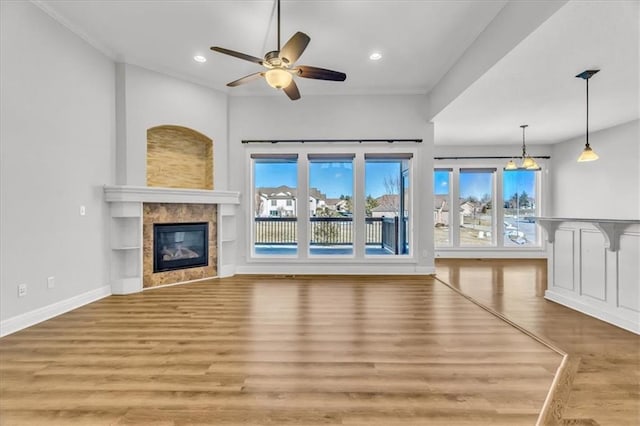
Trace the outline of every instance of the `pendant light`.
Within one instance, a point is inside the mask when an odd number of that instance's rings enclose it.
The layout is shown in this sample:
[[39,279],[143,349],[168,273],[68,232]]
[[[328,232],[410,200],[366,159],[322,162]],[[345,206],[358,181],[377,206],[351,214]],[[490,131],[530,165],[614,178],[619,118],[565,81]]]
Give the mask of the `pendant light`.
[[516,170],[520,169],[533,170],[540,170],[541,168],[537,163],[534,158],[527,154],[526,150],[525,137],[525,129],[529,126],[525,124],[520,126],[522,129],[522,150],[521,163],[518,167],[515,162],[513,158],[508,162],[504,169],[507,170]]
[[586,82],[586,142],[585,147],[577,161],[581,162],[596,161],[599,157],[592,149],[589,144],[589,79],[600,70],[586,70],[581,73],[575,76],[578,78],[583,78]]

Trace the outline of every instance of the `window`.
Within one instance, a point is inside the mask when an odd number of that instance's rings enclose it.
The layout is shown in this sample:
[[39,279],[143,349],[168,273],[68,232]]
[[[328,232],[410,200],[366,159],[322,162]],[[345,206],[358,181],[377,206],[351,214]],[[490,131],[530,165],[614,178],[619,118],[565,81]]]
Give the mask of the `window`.
[[434,173],[434,230],[435,246],[451,246],[451,230],[450,226],[451,222],[451,179],[452,169],[436,169]]
[[378,259],[405,256],[399,263],[406,263],[415,246],[412,234],[413,220],[411,185],[412,148],[406,153],[385,146],[384,150],[375,147],[371,152],[349,153],[340,148],[338,153],[328,153],[304,147],[304,155],[278,153],[275,148],[272,154],[250,153],[252,173],[249,198],[252,204],[251,258],[288,257],[287,262],[322,262],[324,258],[348,263],[356,259],[376,263]]
[[540,214],[540,172],[531,170],[515,170],[511,171],[490,167],[472,167],[435,168],[433,177],[434,187],[434,247],[446,250],[485,248],[510,249],[540,247],[539,231],[532,218]]
[[277,155],[273,156],[252,154],[253,164],[254,190],[254,227],[253,231],[254,253],[262,256],[285,255],[297,255],[297,216],[296,205],[294,201],[297,197],[297,155]]
[[367,255],[398,255],[409,254],[409,213],[410,209],[409,172],[409,163],[410,155],[398,155],[370,154],[365,156],[365,197],[366,231],[365,242]]
[[309,230],[309,252],[311,256],[333,255],[338,256],[353,255],[353,155],[340,156],[316,154],[309,154],[309,211],[310,217]]
[[459,232],[461,246],[492,246],[494,233],[493,226],[493,179],[495,170],[491,169],[487,170],[479,169],[460,169],[459,180],[459,213],[460,217]]
[[515,170],[511,171],[504,171],[503,178],[504,220],[504,246],[537,246],[538,242],[536,225],[531,218],[537,215],[536,179],[537,175],[536,171],[526,170]]

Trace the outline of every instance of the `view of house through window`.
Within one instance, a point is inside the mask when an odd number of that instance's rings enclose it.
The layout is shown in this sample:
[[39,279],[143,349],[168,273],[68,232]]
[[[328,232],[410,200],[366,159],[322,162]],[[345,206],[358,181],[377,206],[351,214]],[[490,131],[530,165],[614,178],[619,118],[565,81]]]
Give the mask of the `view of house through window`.
[[409,157],[396,159],[381,155],[365,155],[365,193],[366,227],[365,242],[367,255],[400,255],[409,253],[409,210],[410,205],[409,192]]
[[536,215],[537,202],[536,191],[536,172],[531,170],[504,171],[503,178],[504,220],[504,246],[529,246],[538,244],[537,235],[537,229],[532,217]]
[[492,246],[494,234],[493,227],[493,181],[495,169],[460,169],[459,184],[460,204],[459,208],[460,218],[459,232],[460,238],[460,245],[483,246]]
[[[463,168],[438,168],[434,170],[434,244],[436,248],[479,247],[497,247],[501,248],[540,247],[538,230],[533,219],[539,213],[539,172],[532,170],[498,170],[494,168]],[[496,206],[496,186],[502,190],[497,192],[502,198],[500,204]],[[453,199],[452,194],[458,194],[457,200]],[[453,182],[457,182],[457,188],[452,188]]]
[[450,190],[451,184],[451,169],[436,169],[434,173],[434,239],[436,246],[451,246],[451,212],[450,208],[451,204],[451,194]]
[[297,255],[297,155],[271,157],[255,155],[254,160],[254,253],[260,255]]
[[309,155],[309,216],[310,220],[309,245],[310,255],[353,255],[353,155],[341,156]]
[[[409,188],[411,154],[389,153],[369,153],[358,159],[364,167],[358,168],[365,185],[358,194],[358,199],[354,200],[354,163],[357,157],[353,154],[332,154],[318,153],[299,158],[297,154],[251,154],[253,171],[253,256],[323,257],[332,256],[351,256],[410,255],[410,223],[411,201]],[[300,189],[298,185],[299,167],[307,171],[308,187]],[[308,240],[308,253],[302,255],[299,249],[300,238]],[[364,216],[353,217],[356,206],[364,212]],[[309,220],[304,222],[297,220],[302,211]],[[356,240],[365,247],[355,248]]]

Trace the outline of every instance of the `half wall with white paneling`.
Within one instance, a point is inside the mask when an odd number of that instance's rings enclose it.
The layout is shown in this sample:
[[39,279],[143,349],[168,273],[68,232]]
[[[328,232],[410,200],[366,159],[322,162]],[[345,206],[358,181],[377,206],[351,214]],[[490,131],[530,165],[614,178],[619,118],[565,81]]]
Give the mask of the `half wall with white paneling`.
[[[640,255],[640,220],[634,223],[616,223],[580,221],[567,219],[557,223],[557,229],[549,231],[553,235],[548,262],[548,288],[545,294],[546,298],[631,331],[640,334],[640,269],[638,262]],[[607,238],[601,229],[617,229]]]

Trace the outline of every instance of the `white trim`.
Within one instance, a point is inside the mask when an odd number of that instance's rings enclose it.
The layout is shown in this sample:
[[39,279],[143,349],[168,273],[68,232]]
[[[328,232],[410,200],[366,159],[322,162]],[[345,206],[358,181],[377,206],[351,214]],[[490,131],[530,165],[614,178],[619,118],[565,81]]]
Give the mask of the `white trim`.
[[351,263],[339,264],[332,262],[322,264],[317,262],[311,263],[287,264],[276,264],[272,263],[252,264],[244,265],[236,267],[236,274],[299,275],[375,275],[379,276],[384,275],[431,275],[435,274],[435,267],[401,264],[355,264]]
[[600,308],[594,307],[573,298],[565,296],[553,290],[545,290],[545,299],[568,307],[582,313],[606,322],[636,334],[640,335],[640,316],[636,313],[632,315],[626,315],[629,317],[634,316],[635,320],[631,318],[626,318],[622,316],[618,315],[618,313],[604,310],[606,308]]
[[230,191],[188,189],[165,188],[121,185],[104,185],[105,200],[108,202],[131,202],[154,203],[183,203],[206,204],[240,204],[240,192]]
[[0,322],[0,337],[8,335],[52,318],[83,306],[109,296],[112,294],[110,285],[106,285],[98,288],[58,302],[36,309],[32,311],[9,318]]
[[220,265],[219,267],[218,276],[221,278],[230,277],[236,274],[236,268],[235,264],[229,264],[227,265]]
[[471,258],[475,259],[479,258],[488,259],[546,259],[548,255],[546,251],[539,248],[535,249],[536,250],[520,248],[509,249],[505,248],[501,249],[465,250],[446,248],[448,249],[435,248],[435,258],[439,258],[466,259]]

